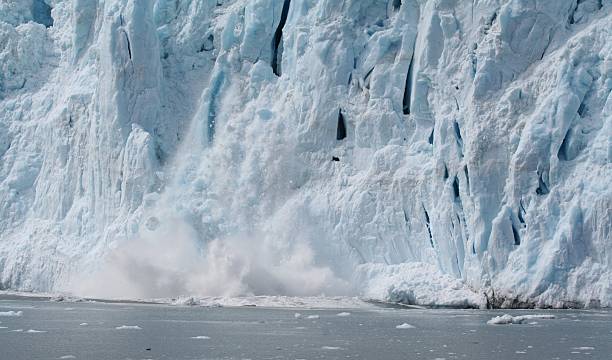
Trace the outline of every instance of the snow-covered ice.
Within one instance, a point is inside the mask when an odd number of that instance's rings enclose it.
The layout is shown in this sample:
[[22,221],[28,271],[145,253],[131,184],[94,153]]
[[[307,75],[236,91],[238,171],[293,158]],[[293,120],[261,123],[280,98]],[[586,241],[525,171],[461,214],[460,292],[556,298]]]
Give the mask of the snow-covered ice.
[[526,321],[536,319],[555,319],[555,316],[550,314],[534,314],[514,316],[507,314],[503,314],[505,315],[497,316],[487,321],[487,324],[493,325],[516,324],[522,324]]
[[41,11],[30,1],[0,1],[0,289],[65,292],[104,298],[240,297],[255,294],[300,296],[340,295],[420,305],[597,307],[612,306],[612,185],[610,134],[612,130],[611,1],[539,0],[440,1],[323,0],[147,1],[123,0],[53,0]]

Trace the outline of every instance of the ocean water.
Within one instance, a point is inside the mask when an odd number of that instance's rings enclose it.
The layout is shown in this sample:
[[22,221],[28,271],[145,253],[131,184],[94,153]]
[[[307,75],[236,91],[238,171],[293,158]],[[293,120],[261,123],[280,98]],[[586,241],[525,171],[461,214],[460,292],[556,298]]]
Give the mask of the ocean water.
[[[510,311],[490,310],[404,309],[378,307],[370,305],[353,309],[311,308],[220,307],[179,306],[131,303],[77,302],[54,302],[43,300],[5,298],[0,301],[0,360],[71,359],[111,360],[130,359],[446,359],[577,359],[612,359],[612,312],[605,310],[516,310]],[[533,319],[518,325],[487,325],[488,319],[506,313],[514,315],[535,314],[553,314],[555,319]]]

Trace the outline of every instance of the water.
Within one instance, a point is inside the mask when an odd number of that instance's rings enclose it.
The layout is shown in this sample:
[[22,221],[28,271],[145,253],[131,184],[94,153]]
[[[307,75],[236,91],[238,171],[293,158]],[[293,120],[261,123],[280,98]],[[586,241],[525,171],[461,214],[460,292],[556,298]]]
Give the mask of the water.
[[[117,360],[122,359],[449,359],[607,359],[612,359],[612,311],[504,311],[388,309],[371,306],[358,309],[296,309],[245,307],[219,307],[213,308],[142,304],[82,303],[54,302],[26,299],[0,299],[0,311],[22,311],[22,317],[0,317],[0,344],[0,360],[73,359]],[[531,313],[556,315],[553,320],[535,320],[538,324],[510,325],[486,325],[487,319],[504,313],[519,314]],[[402,323],[413,325],[413,329],[396,329]],[[142,329],[115,329],[124,326],[137,326]],[[310,315],[318,315],[319,319],[306,319]],[[349,316],[337,316],[342,312],[350,312]],[[27,333],[31,329],[45,332]]]

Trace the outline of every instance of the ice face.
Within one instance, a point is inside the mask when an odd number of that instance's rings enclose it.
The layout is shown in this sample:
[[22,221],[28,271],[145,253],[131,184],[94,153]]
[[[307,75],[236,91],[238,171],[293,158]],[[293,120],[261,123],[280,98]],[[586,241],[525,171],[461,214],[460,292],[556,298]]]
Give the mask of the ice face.
[[296,0],[155,0],[38,0],[0,3],[0,288],[45,291],[66,290],[116,296],[357,294],[376,299],[420,304],[528,306],[612,306],[611,214],[612,48],[608,24],[612,21],[611,1],[537,0],[478,1]]

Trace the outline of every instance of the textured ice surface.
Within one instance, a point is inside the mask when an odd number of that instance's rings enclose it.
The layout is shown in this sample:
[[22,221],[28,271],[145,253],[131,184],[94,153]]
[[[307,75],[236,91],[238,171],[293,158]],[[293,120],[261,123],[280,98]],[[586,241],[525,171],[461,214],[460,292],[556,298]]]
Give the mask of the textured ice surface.
[[488,303],[503,306],[612,306],[612,165],[612,53],[610,0],[428,0],[151,0],[32,0],[0,2],[0,288],[42,291],[68,290],[82,295],[140,297],[274,295],[360,295],[386,301],[464,306]]
[[412,329],[416,328],[414,326],[407,323],[403,323],[401,324],[396,326],[396,329]]
[[23,312],[21,311],[14,311],[10,310],[12,311],[4,311],[0,312],[0,317],[19,317],[23,315]]
[[514,316],[507,314],[503,314],[505,315],[497,316],[488,321],[487,320],[487,324],[493,325],[516,324],[521,324],[528,320],[541,319],[555,319],[555,315],[541,314],[535,314]]
[[138,326],[134,325],[124,325],[114,328],[117,330],[141,330],[142,328]]

